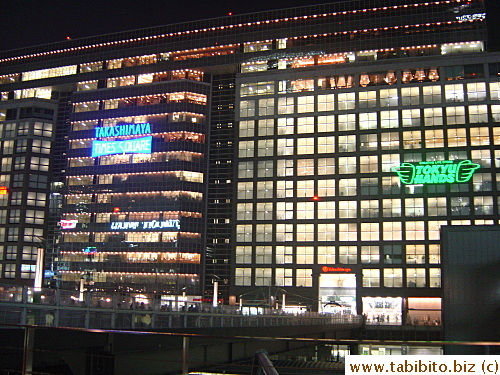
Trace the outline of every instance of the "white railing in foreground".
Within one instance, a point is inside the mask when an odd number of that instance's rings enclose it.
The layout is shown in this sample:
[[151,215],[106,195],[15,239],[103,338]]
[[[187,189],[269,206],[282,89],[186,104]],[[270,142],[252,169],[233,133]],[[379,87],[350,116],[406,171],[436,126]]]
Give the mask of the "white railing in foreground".
[[363,317],[354,315],[336,315],[307,312],[299,314],[288,314],[276,309],[265,309],[261,315],[242,315],[238,306],[229,306],[221,305],[215,308],[210,305],[192,303],[188,309],[184,310],[185,304],[182,300],[182,308],[177,300],[161,304],[154,301],[137,303],[133,301],[129,304],[127,298],[122,295],[107,298],[86,293],[82,301],[78,301],[74,291],[47,289],[36,291],[32,288],[0,285],[0,324],[82,328],[91,329],[130,329],[151,330],[224,327],[266,327],[316,325],[361,326]]

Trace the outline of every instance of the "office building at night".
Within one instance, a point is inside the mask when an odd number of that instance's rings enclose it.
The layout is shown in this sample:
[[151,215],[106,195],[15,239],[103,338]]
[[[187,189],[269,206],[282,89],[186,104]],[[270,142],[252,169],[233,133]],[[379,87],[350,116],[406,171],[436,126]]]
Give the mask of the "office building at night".
[[[22,270],[36,268],[36,250],[26,238],[34,233],[45,240],[45,285],[98,292],[207,298],[217,284],[220,298],[229,303],[289,307],[290,311],[305,309],[322,312],[364,314],[368,324],[440,326],[442,305],[440,227],[452,225],[499,225],[498,176],[500,149],[500,54],[489,50],[486,25],[487,13],[483,0],[453,0],[439,1],[400,0],[352,1],[219,18],[67,41],[0,53],[0,111],[2,128],[2,183],[7,189],[0,212],[2,282],[18,283],[35,278]],[[35,111],[26,120],[22,109],[33,104],[53,111],[51,119],[41,119]],[[45,185],[30,184],[37,175],[48,177]],[[38,225],[36,212],[45,210],[45,220]],[[26,220],[19,220],[19,209],[26,210]],[[42,133],[50,123],[52,133]],[[50,157],[38,155],[48,149]],[[35,210],[33,223],[27,218]]]

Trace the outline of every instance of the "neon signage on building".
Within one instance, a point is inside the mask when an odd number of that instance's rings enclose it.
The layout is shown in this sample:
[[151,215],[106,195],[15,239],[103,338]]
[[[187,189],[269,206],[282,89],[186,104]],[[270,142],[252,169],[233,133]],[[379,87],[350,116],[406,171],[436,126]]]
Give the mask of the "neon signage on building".
[[79,220],[60,220],[60,225],[62,229],[72,229],[76,228],[78,221]]
[[[151,154],[152,150],[152,136],[123,140],[116,140],[110,141],[96,140],[92,142],[92,157],[96,157],[105,155],[122,154],[136,153]],[[149,134],[153,131],[150,123],[141,123],[137,124],[127,124],[108,127],[95,127],[95,138],[101,138],[141,135]]]
[[482,166],[469,160],[457,161],[447,160],[445,161],[424,161],[416,163],[405,162],[397,166],[392,168],[392,171],[397,173],[402,183],[407,185],[424,184],[465,183],[469,181],[477,169]]
[[161,221],[154,220],[150,221],[132,222],[112,222],[110,226],[110,230],[170,230],[174,229],[176,230],[180,230],[180,220],[176,219],[171,219],[167,220]]
[[120,141],[93,141],[92,146],[92,157],[96,157],[106,155],[118,154],[135,153],[140,153],[151,154],[152,150],[152,136],[138,138]]
[[352,270],[351,268],[335,267],[323,266],[321,269],[321,271],[325,273],[330,272],[343,272],[347,273],[352,272]]
[[456,16],[456,20],[463,22],[468,21],[482,20],[486,19],[486,13],[478,13],[474,14],[470,14],[458,16]]
[[151,123],[141,123],[137,124],[131,124],[119,125],[111,127],[95,127],[95,138],[115,137],[120,136],[143,135],[151,133]]

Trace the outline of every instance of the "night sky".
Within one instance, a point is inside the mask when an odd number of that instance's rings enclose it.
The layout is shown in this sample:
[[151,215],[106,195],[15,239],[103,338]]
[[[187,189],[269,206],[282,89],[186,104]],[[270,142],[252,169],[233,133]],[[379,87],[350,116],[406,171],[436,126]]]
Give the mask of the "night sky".
[[237,0],[233,1],[213,0],[71,0],[0,0],[0,52],[13,49],[65,40],[67,36],[74,39],[90,36],[196,20],[226,16],[230,12],[238,14],[324,3],[334,2],[336,0]]
[[[61,41],[69,37],[73,39],[90,36],[196,20],[225,16],[231,11],[234,15],[261,11],[333,2],[342,0],[238,0],[232,1],[222,0],[62,0],[0,0],[0,52],[35,45]],[[497,26],[490,35],[490,39],[500,45],[500,32]],[[500,9],[500,0],[487,0],[494,11]],[[491,19],[499,19],[492,13],[489,18],[492,25]]]

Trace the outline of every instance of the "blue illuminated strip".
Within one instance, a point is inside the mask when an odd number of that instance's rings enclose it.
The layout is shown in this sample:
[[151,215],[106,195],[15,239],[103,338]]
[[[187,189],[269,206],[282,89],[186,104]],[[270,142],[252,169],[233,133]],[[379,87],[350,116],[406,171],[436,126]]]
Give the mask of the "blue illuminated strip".
[[96,157],[104,155],[120,154],[133,153],[138,153],[151,154],[152,150],[152,136],[147,136],[149,137],[145,137],[120,141],[99,141],[97,140],[92,142],[92,157]]

